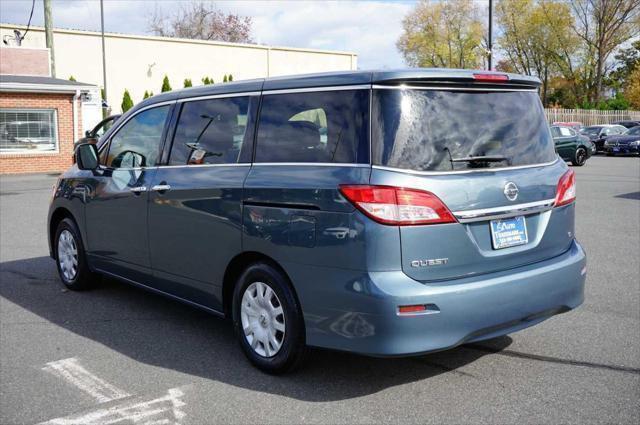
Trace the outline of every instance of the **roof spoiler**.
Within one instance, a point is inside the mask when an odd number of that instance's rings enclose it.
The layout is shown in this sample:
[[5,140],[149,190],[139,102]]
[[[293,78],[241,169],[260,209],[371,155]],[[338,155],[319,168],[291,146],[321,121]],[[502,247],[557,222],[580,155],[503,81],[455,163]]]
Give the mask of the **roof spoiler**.
[[443,85],[447,84],[464,85],[472,85],[475,87],[488,84],[501,87],[505,86],[536,89],[541,85],[541,81],[537,77],[509,73],[505,73],[493,71],[469,70],[431,69],[417,70],[389,71],[374,72],[372,76],[372,83],[382,85]]

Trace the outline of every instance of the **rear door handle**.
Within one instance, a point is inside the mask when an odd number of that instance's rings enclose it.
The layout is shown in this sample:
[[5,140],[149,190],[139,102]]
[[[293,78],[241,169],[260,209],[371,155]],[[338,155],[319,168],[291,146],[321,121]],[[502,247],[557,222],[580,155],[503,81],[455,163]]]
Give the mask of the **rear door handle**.
[[133,187],[129,190],[135,194],[139,194],[147,191],[147,187],[145,186],[139,186],[137,187]]
[[171,188],[171,186],[167,184],[158,184],[160,185],[156,185],[152,186],[151,191],[164,192],[169,191]]

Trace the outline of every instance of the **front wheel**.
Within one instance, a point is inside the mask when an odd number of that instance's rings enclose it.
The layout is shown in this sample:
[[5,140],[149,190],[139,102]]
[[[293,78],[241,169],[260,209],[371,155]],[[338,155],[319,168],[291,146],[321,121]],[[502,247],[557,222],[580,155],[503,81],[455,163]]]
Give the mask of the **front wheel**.
[[55,255],[57,267],[60,278],[66,287],[72,290],[80,290],[89,288],[96,280],[98,276],[90,271],[86,261],[84,247],[77,227],[74,221],[68,218],[64,218],[58,225],[55,236],[54,243]]
[[268,373],[277,374],[292,370],[301,363],[306,351],[303,314],[288,280],[279,270],[267,263],[257,263],[248,267],[239,279],[234,289],[233,302],[233,319],[235,331],[241,347],[247,357],[254,366]]
[[583,166],[586,162],[587,158],[587,154],[586,149],[582,148],[577,148],[576,151],[572,160],[572,164],[575,166]]

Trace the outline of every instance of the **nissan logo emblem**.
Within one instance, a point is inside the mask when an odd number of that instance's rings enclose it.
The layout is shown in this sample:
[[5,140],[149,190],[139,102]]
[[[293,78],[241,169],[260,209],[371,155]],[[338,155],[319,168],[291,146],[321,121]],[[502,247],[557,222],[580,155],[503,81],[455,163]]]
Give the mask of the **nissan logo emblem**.
[[511,182],[507,182],[504,187],[504,191],[503,192],[506,198],[511,201],[515,201],[516,200],[518,196],[519,190],[515,183]]

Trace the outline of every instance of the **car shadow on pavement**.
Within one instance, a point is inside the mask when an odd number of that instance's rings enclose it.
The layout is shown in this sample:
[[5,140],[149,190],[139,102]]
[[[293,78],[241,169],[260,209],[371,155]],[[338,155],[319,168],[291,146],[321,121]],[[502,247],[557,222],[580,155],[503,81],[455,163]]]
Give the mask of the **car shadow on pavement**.
[[636,200],[640,200],[640,191],[636,192],[632,192],[624,194],[615,195],[616,198],[629,199]]
[[[53,324],[103,345],[141,363],[164,368],[244,388],[312,402],[335,401],[368,395],[392,387],[435,377],[444,373],[476,378],[460,368],[488,354],[501,351],[513,342],[509,337],[501,337],[478,344],[462,346],[452,350],[409,358],[372,358],[346,353],[315,349],[311,350],[306,362],[297,372],[277,377],[265,374],[252,367],[244,357],[235,340],[230,322],[182,304],[111,279],[104,279],[93,289],[82,292],[67,291],[58,279],[55,264],[48,256],[0,263],[0,295],[4,300],[17,305]],[[8,327],[17,319],[9,316],[20,312],[10,308],[3,308],[3,325]]]

